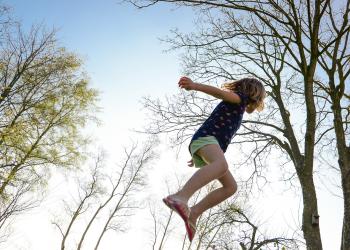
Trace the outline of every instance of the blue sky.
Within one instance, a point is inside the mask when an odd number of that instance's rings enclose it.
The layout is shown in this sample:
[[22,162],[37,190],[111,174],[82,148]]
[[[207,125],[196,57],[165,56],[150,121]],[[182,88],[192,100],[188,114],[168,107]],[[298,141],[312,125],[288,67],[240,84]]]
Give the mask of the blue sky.
[[[84,67],[91,80],[92,85],[100,91],[100,106],[104,109],[100,116],[105,126],[95,131],[100,143],[111,152],[136,136],[130,130],[142,124],[144,119],[139,102],[142,96],[150,95],[154,98],[162,97],[166,94],[173,94],[177,91],[177,81],[181,73],[179,52],[162,53],[169,46],[158,40],[170,34],[170,29],[177,28],[183,32],[190,32],[193,28],[194,12],[189,8],[176,8],[172,6],[161,4],[156,5],[150,8],[139,10],[130,4],[120,4],[115,0],[98,1],[94,0],[63,0],[59,1],[41,0],[8,0],[2,2],[12,7],[12,13],[16,19],[21,20],[23,25],[28,28],[33,24],[43,23],[48,29],[53,28],[58,29],[57,36],[60,44],[75,52],[81,56],[85,62]],[[31,241],[32,246],[22,249],[48,249],[39,243],[46,239],[40,239],[40,235],[28,233],[26,241]],[[332,246],[332,239],[339,241],[339,233],[331,235],[322,234],[327,245]],[[322,206],[325,216],[337,210],[329,206]],[[322,198],[319,203],[329,203],[334,197]],[[330,218],[328,224],[328,228],[334,228],[336,223]],[[269,201],[264,201],[265,210],[269,209]],[[174,161],[174,155],[166,155]],[[286,211],[287,216],[291,215],[292,211]],[[328,230],[325,225],[321,230]],[[278,198],[274,198],[274,202],[278,202]],[[185,160],[181,164],[185,165]]]
[[193,17],[192,10],[183,8],[177,9],[161,4],[154,7],[138,10],[130,4],[120,4],[116,1],[96,1],[92,0],[82,1],[52,1],[38,0],[32,1],[16,0],[5,2],[12,6],[15,15],[26,27],[43,22],[47,28],[55,27],[58,31],[57,35],[59,42],[70,50],[78,53],[85,61],[86,70],[91,77],[94,85],[104,91],[116,90],[120,93],[125,92],[134,96],[147,93],[152,94],[153,92],[162,93],[164,88],[174,83],[173,77],[179,75],[179,64],[178,57],[174,54],[165,54],[161,52],[169,47],[165,44],[160,42],[159,38],[165,37],[171,29],[177,27],[184,31],[191,29]]
[[[142,96],[150,95],[155,97],[162,96],[166,93],[174,93],[177,89],[177,80],[181,74],[180,63],[178,53],[163,53],[169,46],[158,39],[170,34],[171,29],[178,28],[182,31],[191,31],[194,17],[192,10],[187,8],[177,8],[162,4],[140,10],[127,3],[120,4],[115,0],[97,1],[93,0],[53,1],[37,0],[33,1],[21,0],[3,1],[12,7],[12,12],[17,19],[21,20],[23,25],[28,29],[34,24],[44,24],[47,29],[53,28],[58,29],[57,36],[60,44],[77,53],[85,62],[84,67],[91,80],[92,86],[101,91],[100,102],[103,112],[100,117],[108,129],[100,131],[103,143],[111,137],[108,128],[121,132],[116,137],[124,137],[121,142],[127,141],[131,133],[122,133],[132,127],[134,123],[141,123],[136,119],[136,115],[140,110],[141,106],[139,102]],[[119,117],[124,117],[128,115],[130,119],[115,119]]]

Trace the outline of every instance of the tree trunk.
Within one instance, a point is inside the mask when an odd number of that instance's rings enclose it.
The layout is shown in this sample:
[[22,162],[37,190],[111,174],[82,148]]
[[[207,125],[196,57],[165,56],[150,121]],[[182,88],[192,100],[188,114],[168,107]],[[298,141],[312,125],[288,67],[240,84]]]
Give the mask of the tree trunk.
[[308,250],[322,250],[322,243],[320,234],[320,230],[318,222],[318,212],[317,197],[313,180],[313,176],[308,173],[301,173],[301,176],[299,177],[301,185],[303,196],[303,200],[304,208],[303,206],[302,224],[302,228],[306,244]]
[[342,233],[341,250],[350,250],[350,180],[349,182],[350,174],[350,147],[347,147],[341,112],[340,98],[338,96],[337,92],[333,88],[332,95],[333,106],[332,106],[334,117],[333,123],[334,125],[337,144],[338,158],[338,162],[340,170],[341,175],[344,204],[343,224]]
[[307,113],[306,122],[306,132],[304,141],[305,145],[304,151],[306,156],[302,158],[302,168],[297,169],[298,175],[299,177],[303,195],[303,204],[304,202],[302,228],[306,244],[308,250],[322,250],[322,244],[318,219],[318,211],[316,191],[313,179],[314,156],[316,121],[316,112],[313,89],[313,78],[317,61],[312,61],[308,67],[304,85],[306,109]]
[[348,147],[343,157],[339,157],[339,161],[340,161],[339,165],[341,166],[342,164],[342,169],[341,173],[342,177],[342,185],[344,201],[344,211],[343,224],[342,233],[341,250],[349,250],[350,248],[350,183],[349,179],[350,175],[350,148]]

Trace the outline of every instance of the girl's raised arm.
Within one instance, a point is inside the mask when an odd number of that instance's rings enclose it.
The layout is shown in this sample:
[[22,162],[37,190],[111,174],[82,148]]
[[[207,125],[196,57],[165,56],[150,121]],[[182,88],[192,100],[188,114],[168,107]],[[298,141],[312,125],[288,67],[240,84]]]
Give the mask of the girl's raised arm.
[[240,97],[235,93],[231,91],[226,91],[219,88],[203,84],[198,83],[194,83],[190,78],[186,77],[181,77],[178,84],[180,88],[183,88],[187,90],[193,90],[200,91],[207,94],[219,99],[221,99],[228,102],[235,103],[240,103],[241,101]]

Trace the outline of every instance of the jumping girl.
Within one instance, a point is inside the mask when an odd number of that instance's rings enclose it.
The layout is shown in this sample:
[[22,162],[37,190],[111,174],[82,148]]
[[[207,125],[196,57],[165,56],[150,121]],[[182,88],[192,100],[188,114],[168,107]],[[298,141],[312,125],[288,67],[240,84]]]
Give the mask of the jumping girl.
[[[237,184],[234,178],[230,172],[224,154],[233,137],[237,131],[241,124],[244,112],[251,113],[256,110],[262,111],[264,107],[265,90],[261,82],[253,78],[245,78],[224,84],[222,89],[207,85],[193,82],[189,77],[182,77],[179,81],[179,87],[188,91],[191,90],[200,91],[222,100],[216,107],[208,118],[196,132],[193,136],[189,146],[189,148],[192,158],[189,162],[189,166],[194,166],[199,168],[187,182],[178,192],[163,199],[164,203],[170,208],[179,214],[185,223],[187,233],[190,241],[194,238],[197,218],[205,211],[220,203],[234,194],[237,189]],[[190,198],[195,192],[217,178],[223,186],[210,193],[199,202],[190,208],[187,205]]]

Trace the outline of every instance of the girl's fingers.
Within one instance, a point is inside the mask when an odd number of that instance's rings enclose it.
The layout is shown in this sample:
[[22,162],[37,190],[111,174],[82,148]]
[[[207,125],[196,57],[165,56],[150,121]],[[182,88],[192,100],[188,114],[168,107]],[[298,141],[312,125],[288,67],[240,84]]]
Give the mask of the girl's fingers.
[[185,77],[181,77],[179,81],[179,83],[182,82],[188,82],[189,80],[189,78]]
[[184,88],[188,87],[188,83],[186,83],[180,82],[179,85],[179,87]]
[[189,160],[191,161],[188,161],[188,166],[191,167],[193,166],[193,160]]
[[191,80],[189,78],[185,77],[181,77],[178,83],[178,86],[181,88],[185,88],[186,90],[190,90],[190,88]]

